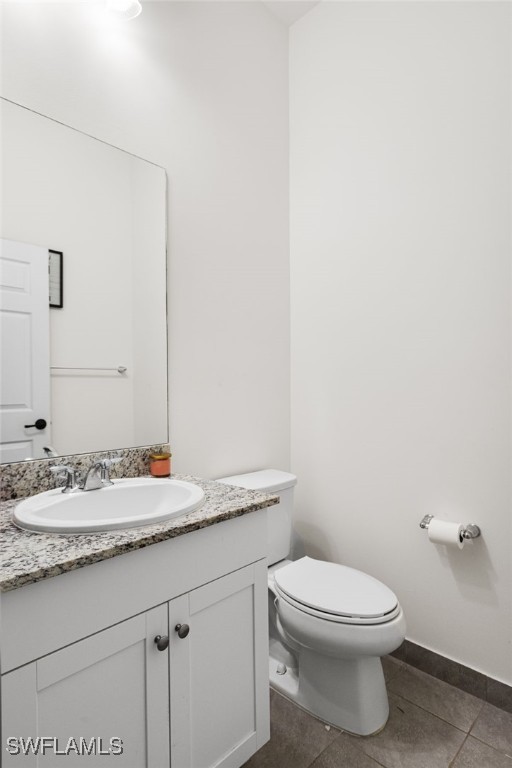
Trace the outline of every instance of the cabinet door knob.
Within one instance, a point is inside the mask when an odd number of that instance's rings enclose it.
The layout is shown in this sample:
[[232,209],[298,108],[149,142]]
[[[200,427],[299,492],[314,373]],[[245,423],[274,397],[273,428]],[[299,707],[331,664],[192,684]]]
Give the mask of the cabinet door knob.
[[189,625],[185,624],[178,624],[175,626],[175,630],[178,634],[179,638],[183,639],[184,638],[189,634],[190,629]]
[[169,637],[167,636],[162,636],[158,635],[154,638],[154,642],[156,643],[158,651],[165,651],[167,648],[169,644]]

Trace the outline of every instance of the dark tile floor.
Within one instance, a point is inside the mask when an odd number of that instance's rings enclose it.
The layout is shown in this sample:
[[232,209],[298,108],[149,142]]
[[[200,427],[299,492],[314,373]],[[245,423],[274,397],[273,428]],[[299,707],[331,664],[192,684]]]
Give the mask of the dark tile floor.
[[323,724],[271,690],[271,740],[245,764],[245,768],[349,768],[512,768],[512,715],[448,684],[388,656],[383,661],[390,702],[390,716],[384,731],[374,736],[363,738],[355,737]]

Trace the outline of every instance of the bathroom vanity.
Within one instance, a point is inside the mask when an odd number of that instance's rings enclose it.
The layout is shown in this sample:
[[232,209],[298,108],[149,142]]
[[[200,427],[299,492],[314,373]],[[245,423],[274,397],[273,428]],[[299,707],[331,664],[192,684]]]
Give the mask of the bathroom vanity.
[[[2,750],[5,766],[56,765],[58,750],[68,752],[63,764],[104,765],[109,749],[115,765],[126,768],[206,768],[210,766],[238,768],[269,739],[266,531],[266,509],[279,498],[196,479],[205,491],[205,504],[197,511],[163,524],[97,534],[65,536],[30,533],[16,529],[10,518],[15,501],[2,504],[2,534],[9,557],[2,570],[1,618],[2,666]],[[48,737],[45,756],[39,743],[39,756],[16,754],[20,737]],[[69,739],[96,751],[97,757],[78,755]]]

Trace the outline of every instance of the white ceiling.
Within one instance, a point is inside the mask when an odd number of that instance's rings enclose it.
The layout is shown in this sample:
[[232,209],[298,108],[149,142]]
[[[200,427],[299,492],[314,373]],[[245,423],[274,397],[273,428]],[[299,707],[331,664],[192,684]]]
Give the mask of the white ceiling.
[[290,26],[307,13],[321,1],[319,0],[262,0],[265,6],[282,22],[286,25]]

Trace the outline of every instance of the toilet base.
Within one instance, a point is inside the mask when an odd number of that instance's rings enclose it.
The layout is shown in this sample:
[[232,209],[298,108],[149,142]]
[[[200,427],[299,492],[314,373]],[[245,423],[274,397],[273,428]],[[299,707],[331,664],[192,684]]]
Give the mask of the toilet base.
[[389,705],[381,662],[379,657],[344,660],[325,656],[302,649],[298,657],[298,666],[284,665],[275,647],[269,659],[269,675],[271,687],[314,716],[328,724],[355,735],[368,736],[378,732],[385,726],[389,715]]

